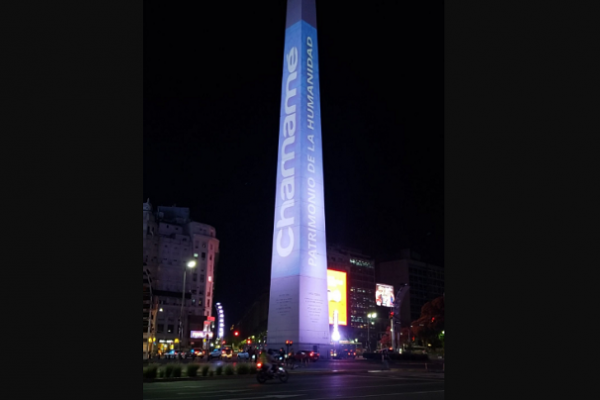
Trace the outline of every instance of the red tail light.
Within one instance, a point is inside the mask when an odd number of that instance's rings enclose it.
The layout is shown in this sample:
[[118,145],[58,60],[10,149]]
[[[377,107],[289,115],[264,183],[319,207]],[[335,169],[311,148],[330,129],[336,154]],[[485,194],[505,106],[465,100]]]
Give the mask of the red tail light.
[[314,356],[314,352],[311,352],[310,355],[311,357]]
[[261,369],[260,368],[262,367],[262,363],[257,363],[257,368]]

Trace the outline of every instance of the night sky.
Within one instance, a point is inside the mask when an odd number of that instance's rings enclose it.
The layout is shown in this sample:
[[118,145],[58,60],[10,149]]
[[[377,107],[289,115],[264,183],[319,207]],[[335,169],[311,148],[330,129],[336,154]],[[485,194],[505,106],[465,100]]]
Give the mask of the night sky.
[[[286,0],[265,0],[257,1],[166,2],[144,3],[144,102],[143,201],[150,197],[152,205],[190,207],[193,220],[215,226],[221,245],[221,256],[217,274],[215,301],[223,303],[230,324],[238,321],[254,299],[269,288],[273,231],[286,6]],[[443,3],[391,1],[347,2],[317,0],[317,24],[319,45],[327,241],[353,247],[381,260],[408,246],[427,251],[430,261],[443,265],[444,221],[444,146]]]

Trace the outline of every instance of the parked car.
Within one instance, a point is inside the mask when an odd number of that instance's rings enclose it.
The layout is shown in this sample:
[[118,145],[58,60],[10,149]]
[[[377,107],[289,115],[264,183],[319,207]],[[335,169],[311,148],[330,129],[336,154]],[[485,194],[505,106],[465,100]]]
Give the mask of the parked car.
[[228,348],[229,349],[224,349],[220,352],[222,352],[221,357],[223,359],[232,359],[233,357],[233,353],[232,349]]
[[211,352],[208,357],[209,360],[216,359],[220,359],[222,355],[222,354],[221,350],[215,350]]
[[194,349],[190,352],[193,356],[194,355],[197,357],[203,357],[205,355],[205,351],[201,349]]
[[320,353],[314,352],[309,352],[309,356],[311,360],[311,361],[315,362],[319,360],[320,358]]
[[240,352],[238,353],[237,354],[237,358],[240,360],[249,360],[250,357],[248,352]]
[[[170,350],[164,353],[164,357],[168,359],[176,359],[180,357],[180,352],[176,350]],[[187,353],[185,352],[181,352],[181,357],[183,357],[187,355]]]
[[343,360],[348,359],[356,359],[356,353],[354,350],[350,349],[345,349],[338,351],[335,356],[334,359],[339,359]]
[[300,351],[296,353],[292,358],[294,362],[299,362],[301,363],[310,361],[310,357],[308,352],[302,351]]

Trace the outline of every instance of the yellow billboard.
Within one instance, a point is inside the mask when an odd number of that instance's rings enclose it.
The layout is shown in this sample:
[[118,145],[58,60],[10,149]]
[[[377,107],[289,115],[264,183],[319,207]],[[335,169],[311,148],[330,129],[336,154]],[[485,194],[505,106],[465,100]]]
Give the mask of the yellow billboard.
[[329,312],[329,324],[334,325],[334,312],[338,310],[338,325],[343,326],[347,326],[347,273],[328,269],[327,271],[328,277],[328,290]]

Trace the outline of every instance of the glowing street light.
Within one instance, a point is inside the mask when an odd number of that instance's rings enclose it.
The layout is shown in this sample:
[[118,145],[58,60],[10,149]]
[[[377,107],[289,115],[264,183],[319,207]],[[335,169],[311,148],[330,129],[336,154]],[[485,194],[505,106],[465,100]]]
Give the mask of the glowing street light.
[[[179,339],[180,339],[178,348],[181,353],[181,342],[183,339],[183,311],[185,303],[186,281],[187,273],[187,269],[184,269],[183,283],[182,294],[182,300],[180,313],[179,328]],[[190,260],[187,264],[187,268],[191,269],[197,266],[196,260]]]
[[334,312],[334,326],[332,336],[332,340],[335,342],[339,342],[341,338],[338,328],[338,325],[339,313],[336,309]]
[[377,318],[377,314],[375,313],[369,313],[367,316],[369,320],[368,323],[368,351],[371,351],[370,332],[371,320]]

